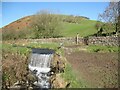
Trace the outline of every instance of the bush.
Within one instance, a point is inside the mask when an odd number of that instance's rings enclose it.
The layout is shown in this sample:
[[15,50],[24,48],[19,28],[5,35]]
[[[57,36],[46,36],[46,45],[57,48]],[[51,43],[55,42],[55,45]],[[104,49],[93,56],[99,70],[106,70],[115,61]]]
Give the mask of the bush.
[[35,15],[34,15],[32,19],[31,28],[34,34],[34,38],[47,38],[56,37],[60,36],[61,23],[61,19],[56,15],[50,13],[46,11],[41,11],[39,12]]
[[30,30],[28,30],[27,28],[23,30],[21,30],[17,31],[19,30],[9,29],[3,29],[2,32],[2,39],[5,40],[11,40],[20,39],[24,39],[30,37],[31,33]]

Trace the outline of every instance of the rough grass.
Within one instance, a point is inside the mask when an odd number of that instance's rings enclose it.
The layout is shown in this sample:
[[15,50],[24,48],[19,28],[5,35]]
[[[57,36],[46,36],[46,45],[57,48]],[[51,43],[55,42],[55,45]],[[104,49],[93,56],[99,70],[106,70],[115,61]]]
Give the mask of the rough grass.
[[87,48],[88,51],[91,52],[120,52],[119,47],[115,46],[106,46],[94,45],[89,45]]
[[[2,44],[0,47],[3,51],[13,53],[11,52],[15,53],[19,53],[20,55],[24,54],[22,55],[26,55],[31,52],[31,48],[45,48],[52,49],[59,53],[63,53],[63,50],[59,49],[58,50],[59,44],[57,43],[42,43],[44,44],[40,43],[30,43],[24,46],[20,45],[13,44],[15,45],[11,44]],[[30,48],[27,47],[32,47]]]
[[83,20],[83,22],[82,20],[80,24],[69,23],[65,23],[64,21],[63,25],[63,29],[61,30],[62,36],[67,37],[74,37],[78,34],[76,33],[79,33],[79,36],[84,37],[90,35],[91,35],[97,32],[97,30],[95,28],[96,21],[90,20]]
[[15,46],[14,46],[10,44],[3,44],[2,46],[2,50],[6,52],[15,53],[19,53],[20,55],[24,54],[22,55],[27,55],[30,51],[31,50],[26,47],[21,47],[17,46],[19,47]]
[[82,80],[78,80],[76,77],[76,74],[72,69],[71,65],[67,62],[64,73],[61,74],[61,78],[62,76],[66,81],[70,83],[70,88],[85,88],[87,85],[84,80],[80,79]]

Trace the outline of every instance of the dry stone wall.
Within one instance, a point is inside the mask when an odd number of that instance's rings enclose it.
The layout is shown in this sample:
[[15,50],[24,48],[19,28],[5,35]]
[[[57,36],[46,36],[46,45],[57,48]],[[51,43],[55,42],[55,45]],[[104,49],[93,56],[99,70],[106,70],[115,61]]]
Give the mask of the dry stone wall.
[[29,39],[28,42],[36,43],[40,42],[38,43],[44,43],[53,42],[67,44],[76,44],[76,38],[72,37],[69,37],[65,38],[55,38],[41,39]]
[[[120,41],[120,37],[114,36],[109,36],[105,37],[90,37],[86,39],[82,37],[79,37],[78,40],[78,44],[86,44],[87,43],[89,45],[102,45],[106,46],[104,45],[109,46],[119,46]],[[76,39],[75,37],[68,37],[66,38],[55,38],[41,39],[29,39],[25,40],[28,42],[35,43],[50,43],[51,42],[62,43],[66,45],[66,44],[69,45],[67,44],[71,45],[75,45],[77,40]]]
[[105,37],[89,37],[88,41],[89,45],[94,44],[94,45],[98,45],[111,46],[119,46],[119,39],[120,37],[112,36],[109,36]]

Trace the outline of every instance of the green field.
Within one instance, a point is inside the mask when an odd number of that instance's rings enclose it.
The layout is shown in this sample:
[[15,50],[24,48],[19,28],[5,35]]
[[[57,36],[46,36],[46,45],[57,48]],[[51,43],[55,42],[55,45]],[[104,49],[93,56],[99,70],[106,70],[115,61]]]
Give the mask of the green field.
[[95,28],[96,21],[90,20],[82,20],[80,24],[70,23],[63,22],[63,30],[62,28],[61,32],[64,37],[74,37],[78,34],[76,33],[79,33],[79,36],[83,37],[86,36],[91,35],[97,32],[97,30]]

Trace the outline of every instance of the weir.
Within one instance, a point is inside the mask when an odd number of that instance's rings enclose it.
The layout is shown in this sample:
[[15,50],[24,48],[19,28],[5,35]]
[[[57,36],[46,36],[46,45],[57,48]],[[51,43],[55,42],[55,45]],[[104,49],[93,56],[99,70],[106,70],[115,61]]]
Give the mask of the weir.
[[51,86],[49,81],[50,77],[49,72],[50,74],[51,67],[50,69],[51,62],[53,58],[54,51],[50,49],[39,49],[36,48],[32,49],[32,52],[30,60],[29,67],[28,65],[29,68],[35,75],[38,79],[38,80],[34,82],[34,86],[35,85],[41,88],[50,88],[50,86]]

